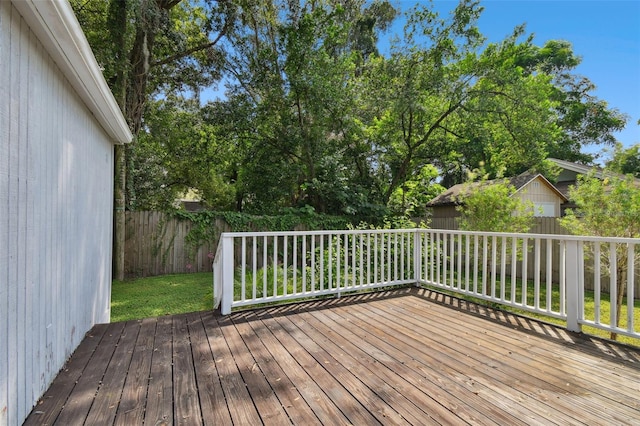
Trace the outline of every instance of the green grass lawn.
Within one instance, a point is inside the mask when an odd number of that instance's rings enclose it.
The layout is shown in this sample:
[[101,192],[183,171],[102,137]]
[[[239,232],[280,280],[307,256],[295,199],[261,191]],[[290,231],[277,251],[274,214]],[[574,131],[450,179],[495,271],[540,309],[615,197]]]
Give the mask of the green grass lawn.
[[114,281],[112,285],[111,306],[111,321],[114,322],[207,310],[212,309],[213,302],[212,289],[212,272],[169,275],[119,281]]
[[[213,302],[212,287],[212,273],[200,273],[169,275],[120,281],[114,281],[112,285],[111,320],[113,322],[208,310],[212,309]],[[491,306],[563,326],[567,325],[563,321],[491,303]],[[589,320],[594,318],[594,301],[593,292],[585,292],[585,315]],[[609,316],[609,306],[608,295],[602,294],[601,315],[606,322]],[[609,338],[609,333],[595,328],[583,327],[584,332],[605,338]],[[636,330],[640,329],[640,301],[636,301],[634,320]],[[618,335],[618,341],[640,347],[640,340]],[[272,271],[268,271],[267,295],[273,294],[273,286]],[[533,301],[533,285],[528,285],[527,290],[529,302]],[[240,283],[236,280],[235,297],[240,298]],[[278,279],[278,294],[283,294],[281,275]],[[553,301],[559,299],[558,288],[554,287]],[[626,311],[623,311],[621,325],[626,327]],[[544,285],[541,289],[542,300],[546,299]],[[488,303],[479,299],[468,298],[475,302],[486,304]],[[290,294],[294,290],[290,281],[287,289]],[[248,274],[246,281],[251,284],[253,278]],[[257,296],[262,297],[262,290],[260,286]],[[497,282],[497,294],[501,283]],[[251,296],[248,289],[247,298]],[[519,292],[516,300],[520,300]],[[300,290],[300,283],[296,289]]]

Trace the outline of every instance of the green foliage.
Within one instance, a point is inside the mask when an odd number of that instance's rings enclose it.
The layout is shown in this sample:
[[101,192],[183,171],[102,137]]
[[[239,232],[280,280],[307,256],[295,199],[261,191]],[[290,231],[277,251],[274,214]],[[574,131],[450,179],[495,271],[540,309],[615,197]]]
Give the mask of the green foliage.
[[526,233],[532,227],[534,214],[533,205],[513,196],[516,189],[506,181],[482,181],[468,183],[464,192],[460,196],[458,200],[461,204],[457,208],[462,214],[460,225],[460,229],[474,231],[501,232]]
[[586,176],[579,176],[577,185],[570,189],[569,197],[575,204],[577,208],[568,210],[565,217],[559,219],[561,225],[576,235],[584,235],[616,237],[640,238],[640,184],[630,176],[622,177],[611,175],[602,180],[595,177],[594,172]]
[[[209,208],[267,214],[286,208],[312,207],[319,213],[354,216],[384,216],[388,214],[424,215],[423,202],[438,189],[431,172],[438,170],[441,185],[450,186],[464,181],[467,172],[485,162],[490,177],[512,176],[532,168],[542,168],[548,156],[574,161],[589,161],[591,156],[580,151],[585,145],[614,143],[613,133],[625,126],[626,117],[592,94],[596,87],[587,79],[572,73],[580,62],[569,42],[550,40],[537,47],[521,26],[500,42],[487,44],[477,25],[483,9],[478,0],[462,0],[447,17],[441,16],[426,2],[407,10],[405,32],[392,42],[388,53],[381,55],[376,46],[381,34],[392,26],[398,14],[391,1],[280,0],[198,1],[140,0],[93,2],[71,1],[109,83],[140,143],[129,150],[128,209],[168,208],[179,194],[193,190]],[[223,99],[200,106],[201,89],[225,81]]]
[[614,172],[622,174],[630,174],[636,178],[640,178],[640,143],[633,146],[627,149],[623,148],[622,144],[618,143],[614,148],[613,157],[607,164],[607,168]]
[[[630,175],[623,177],[612,175],[608,176],[601,180],[595,177],[595,173],[591,172],[588,176],[578,176],[578,184],[570,189],[569,198],[577,205],[575,210],[568,209],[565,217],[559,219],[560,224],[575,235],[582,235],[612,237],[640,238],[640,184]],[[616,250],[617,306],[615,325],[619,325],[622,312],[622,301],[626,292],[628,268],[630,261],[626,245],[617,243]],[[601,258],[595,260],[603,262],[603,272],[611,276],[611,270],[614,265],[609,256],[609,250],[603,250]],[[593,257],[594,246],[588,244],[586,249],[588,257]],[[640,250],[636,250],[635,257],[635,263],[640,262]],[[616,338],[616,334],[612,332],[612,338]]]

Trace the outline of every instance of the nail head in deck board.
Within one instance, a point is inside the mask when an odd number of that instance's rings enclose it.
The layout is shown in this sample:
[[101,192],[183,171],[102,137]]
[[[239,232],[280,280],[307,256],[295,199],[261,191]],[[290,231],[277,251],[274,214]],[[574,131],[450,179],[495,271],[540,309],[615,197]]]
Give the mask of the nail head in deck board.
[[[202,384],[215,374],[223,397],[222,409],[235,423],[256,424],[267,422],[251,399],[268,385],[282,406],[299,394],[300,403],[284,408],[290,421],[296,424],[320,423],[325,424],[347,423],[357,411],[376,411],[377,403],[360,403],[358,396],[369,389],[412,424],[419,413],[415,407],[434,415],[441,423],[461,422],[459,415],[483,424],[510,423],[514,419],[529,423],[628,423],[639,422],[640,386],[638,362],[639,349],[565,332],[534,321],[464,303],[418,289],[403,289],[399,292],[387,292],[234,313],[224,318],[209,312],[186,315],[186,327],[172,327],[172,322],[182,317],[162,317],[157,319],[144,423],[155,424],[157,419],[171,425],[180,421],[173,418],[172,340],[190,339],[183,352],[192,358],[195,379],[204,421],[208,420],[204,408],[211,389]],[[102,375],[107,379],[113,375],[109,361],[115,349],[134,354],[143,337],[129,341],[120,335],[130,333],[121,323],[108,325],[110,332],[120,326],[118,334],[105,334],[81,373],[69,371],[58,376],[51,389],[55,389],[71,375],[79,374],[78,382],[69,395],[68,401],[82,401],[81,392],[92,396],[103,391],[124,394],[125,379],[100,382]],[[263,377],[260,382],[245,382],[235,358],[238,350],[244,354],[238,359],[244,371],[252,357]],[[564,395],[557,391],[564,374],[582,390],[591,387],[590,394]],[[68,405],[61,411],[66,412],[65,424],[83,424],[89,409],[67,411]],[[414,406],[394,396],[393,389],[405,396]],[[304,415],[297,417],[289,412],[304,406]],[[28,421],[38,424],[37,406]],[[599,410],[580,410],[587,403]],[[67,367],[78,365],[74,354]],[[209,347],[200,344],[204,332]],[[423,424],[436,422],[425,415]],[[118,401],[112,409],[114,413],[123,402]],[[389,386],[376,389],[381,380]],[[285,374],[285,379],[277,381],[277,374]],[[370,417],[370,423],[379,423],[378,419]],[[217,372],[209,369],[213,362]],[[350,377],[341,382],[335,378]]]

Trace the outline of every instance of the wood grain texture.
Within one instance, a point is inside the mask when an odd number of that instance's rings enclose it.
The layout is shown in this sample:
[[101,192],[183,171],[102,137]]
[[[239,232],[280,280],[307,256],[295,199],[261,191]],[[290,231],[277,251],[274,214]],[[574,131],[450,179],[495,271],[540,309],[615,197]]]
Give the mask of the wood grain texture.
[[205,312],[96,327],[95,334],[83,342],[50,390],[58,399],[45,399],[26,424],[80,424],[99,420],[101,424],[117,424],[129,414],[136,424],[470,424],[632,424],[640,422],[640,350],[599,339],[570,333],[551,325],[486,308],[429,290],[415,287],[234,313],[224,317]]

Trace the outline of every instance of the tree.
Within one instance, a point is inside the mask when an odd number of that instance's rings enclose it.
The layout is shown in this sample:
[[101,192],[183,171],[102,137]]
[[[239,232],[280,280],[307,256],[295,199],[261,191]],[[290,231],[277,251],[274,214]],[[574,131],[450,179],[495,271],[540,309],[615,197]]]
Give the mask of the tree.
[[640,144],[637,144],[627,149],[622,148],[624,147],[618,142],[614,148],[613,157],[607,164],[607,168],[615,172],[622,174],[630,174],[636,178],[640,178]]
[[301,207],[309,205],[319,212],[338,214],[366,214],[370,210],[367,184],[357,174],[362,168],[354,93],[360,65],[375,51],[376,30],[386,25],[394,15],[389,3],[356,1],[348,2],[329,0],[313,2],[292,2],[261,0],[241,2],[240,15],[241,21],[229,38],[232,49],[227,70],[232,76],[228,93],[226,117],[234,124],[227,135],[246,149],[237,178],[243,194],[242,208],[259,213],[291,206]]
[[[104,67],[104,74],[135,138],[143,127],[143,117],[147,101],[164,89],[185,87],[197,89],[199,84],[212,83],[219,77],[221,51],[217,47],[233,20],[233,8],[230,2],[216,2],[211,0],[191,3],[186,0],[111,0],[107,2],[93,2],[73,0],[72,5],[99,63]],[[128,184],[127,167],[133,167],[128,147],[116,146],[115,153],[114,210],[114,275],[118,280],[123,278],[124,269],[125,209],[130,207],[135,199],[129,191],[134,185]]]
[[[577,186],[570,188],[569,197],[576,205],[576,210],[568,209],[565,217],[558,219],[561,225],[575,235],[584,235],[608,237],[640,238],[640,184],[630,175],[623,177],[610,173],[605,173],[606,177],[600,181],[593,172],[585,176],[579,176]],[[622,244],[616,244],[616,254],[617,300],[615,321],[613,325],[617,327],[619,323],[623,299],[628,280],[627,272],[630,262],[626,245]],[[609,251],[603,250],[602,261],[610,276],[612,266]],[[640,252],[636,247],[635,261],[636,266],[640,261]],[[588,246],[586,250],[591,250],[592,257],[594,246]],[[611,333],[612,340],[617,337],[616,333]],[[595,263],[600,260],[594,259]]]
[[457,209],[461,214],[460,229],[472,231],[527,233],[533,224],[534,208],[532,202],[525,202],[513,195],[516,191],[515,187],[506,180],[486,181],[486,174],[481,180],[467,183],[466,188],[458,198],[459,205]]

